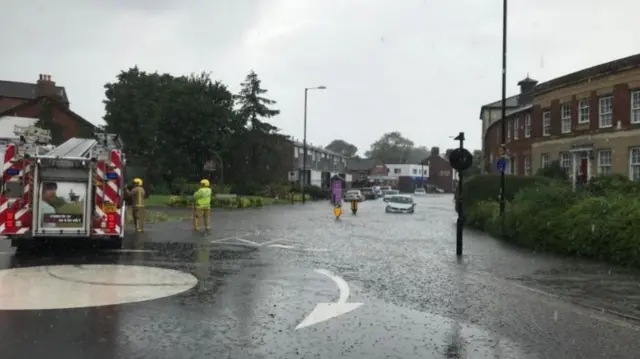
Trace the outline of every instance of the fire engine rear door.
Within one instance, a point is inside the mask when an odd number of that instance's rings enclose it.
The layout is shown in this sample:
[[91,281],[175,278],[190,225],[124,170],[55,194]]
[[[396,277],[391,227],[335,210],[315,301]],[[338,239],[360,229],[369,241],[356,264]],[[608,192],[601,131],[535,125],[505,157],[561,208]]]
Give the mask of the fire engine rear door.
[[89,160],[69,159],[39,159],[34,180],[35,188],[33,208],[34,228],[33,235],[37,237],[89,237],[92,217],[92,202],[91,192],[92,170]]

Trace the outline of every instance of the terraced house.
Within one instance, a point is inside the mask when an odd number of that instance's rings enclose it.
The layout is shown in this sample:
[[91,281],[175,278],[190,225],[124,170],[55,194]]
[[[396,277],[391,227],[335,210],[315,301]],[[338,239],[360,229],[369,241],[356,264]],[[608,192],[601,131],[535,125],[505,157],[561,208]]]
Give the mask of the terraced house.
[[[347,159],[345,156],[325,149],[307,144],[307,152],[306,167],[303,166],[304,152],[304,148],[303,143],[296,141],[292,141],[293,149],[293,169],[298,169],[299,173],[304,169],[306,170],[306,179],[307,184],[319,186],[325,188],[329,187],[329,179],[336,174],[340,174],[350,185],[351,181],[351,175],[345,174]],[[301,175],[298,178],[304,178],[305,176]]]
[[[508,99],[506,122],[506,139],[507,153],[510,160],[506,171],[511,174],[532,175],[540,168],[548,165],[551,161],[558,160],[573,180],[587,180],[595,175],[616,173],[627,175],[634,180],[640,179],[640,53],[582,70],[539,84],[528,78],[521,82],[521,93]],[[495,172],[495,165],[501,140],[499,106],[499,101],[482,107],[480,116],[482,121],[484,165],[485,172]]]

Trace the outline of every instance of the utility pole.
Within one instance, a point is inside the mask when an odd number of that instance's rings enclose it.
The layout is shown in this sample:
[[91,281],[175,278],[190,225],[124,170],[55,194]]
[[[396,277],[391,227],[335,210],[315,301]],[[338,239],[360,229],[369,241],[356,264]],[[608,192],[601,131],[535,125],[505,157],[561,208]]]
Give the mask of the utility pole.
[[324,86],[316,86],[318,87],[306,88],[304,90],[304,119],[303,142],[303,159],[302,172],[300,178],[301,184],[301,188],[302,204],[306,203],[305,192],[305,188],[307,180],[307,171],[306,167],[307,157],[307,113],[308,91],[311,90],[323,90],[327,88]]
[[[506,146],[506,85],[507,61],[507,0],[503,0],[503,22],[502,45],[502,89],[501,112],[501,146],[504,150]],[[499,209],[501,218],[501,222],[504,223],[505,201],[505,171],[503,170],[500,175],[500,191],[499,202],[500,200]],[[502,156],[506,155],[506,153]]]

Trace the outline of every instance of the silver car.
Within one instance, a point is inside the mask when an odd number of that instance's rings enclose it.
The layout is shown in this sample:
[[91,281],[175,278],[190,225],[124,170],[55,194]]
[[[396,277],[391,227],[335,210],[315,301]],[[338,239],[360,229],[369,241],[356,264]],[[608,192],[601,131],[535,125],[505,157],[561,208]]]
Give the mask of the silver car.
[[365,198],[360,190],[348,190],[345,195],[345,201],[349,201],[356,200],[359,202],[363,202],[365,199]]

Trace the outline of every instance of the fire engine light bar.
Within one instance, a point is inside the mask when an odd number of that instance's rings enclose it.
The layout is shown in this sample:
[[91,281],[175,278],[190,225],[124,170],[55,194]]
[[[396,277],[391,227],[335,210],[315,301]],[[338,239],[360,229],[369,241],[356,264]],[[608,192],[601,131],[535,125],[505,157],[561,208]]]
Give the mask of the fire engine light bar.
[[106,173],[106,178],[109,179],[116,179],[118,178],[118,174],[115,172],[110,172]]
[[15,175],[19,174],[20,170],[15,168],[11,168],[7,169],[7,174],[10,175]]

